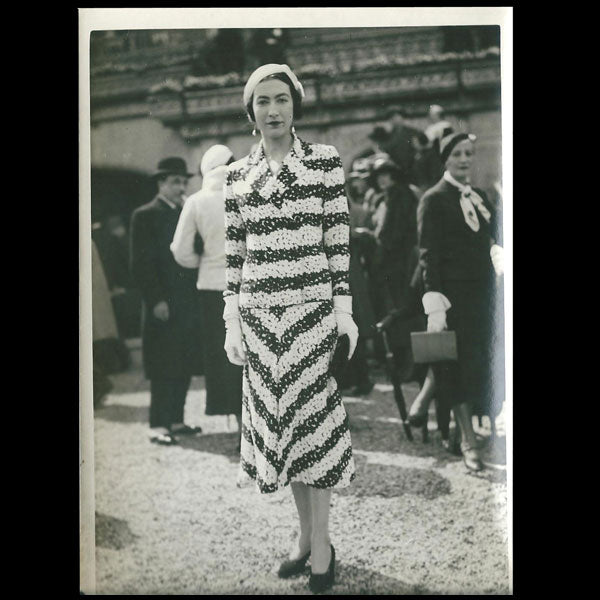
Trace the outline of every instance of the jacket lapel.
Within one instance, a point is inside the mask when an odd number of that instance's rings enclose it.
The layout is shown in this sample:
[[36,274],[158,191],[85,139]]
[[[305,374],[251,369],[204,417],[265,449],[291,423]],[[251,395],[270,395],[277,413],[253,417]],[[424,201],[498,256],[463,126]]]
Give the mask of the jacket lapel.
[[292,147],[286,156],[277,174],[274,203],[280,210],[284,201],[293,199],[294,195],[293,187],[297,180],[304,180],[308,169],[305,163],[306,157],[312,153],[310,146],[294,134],[294,141]]
[[265,201],[274,205],[280,211],[284,201],[293,197],[292,186],[298,179],[303,177],[307,170],[304,160],[312,151],[309,146],[294,134],[294,141],[277,174],[273,176],[267,162],[262,141],[248,160],[248,175],[247,180],[254,197],[251,201],[259,203],[256,194]]

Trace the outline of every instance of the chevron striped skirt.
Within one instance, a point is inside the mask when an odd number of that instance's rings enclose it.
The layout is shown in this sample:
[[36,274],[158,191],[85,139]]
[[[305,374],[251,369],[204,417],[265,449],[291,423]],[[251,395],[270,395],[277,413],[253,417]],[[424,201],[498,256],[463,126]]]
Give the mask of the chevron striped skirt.
[[322,489],[347,487],[355,475],[348,419],[335,379],[328,373],[337,338],[337,329],[332,301],[319,301],[284,307],[258,308],[239,307],[248,361],[243,370],[242,425],[240,480],[254,479],[261,493],[271,493],[293,482],[301,482]]

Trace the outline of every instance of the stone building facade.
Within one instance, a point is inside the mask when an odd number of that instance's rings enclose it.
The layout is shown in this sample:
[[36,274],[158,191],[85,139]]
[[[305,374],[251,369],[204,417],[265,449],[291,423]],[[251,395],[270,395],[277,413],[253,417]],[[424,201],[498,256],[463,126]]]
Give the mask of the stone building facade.
[[[115,212],[127,217],[134,207],[148,200],[154,191],[148,177],[160,159],[171,154],[184,157],[192,171],[197,172],[202,155],[213,143],[226,143],[239,158],[245,155],[255,141],[241,103],[243,85],[250,71],[263,62],[287,62],[299,76],[306,90],[304,117],[295,127],[305,140],[335,144],[348,171],[352,157],[368,146],[367,134],[382,121],[389,105],[400,105],[407,111],[409,124],[423,129],[428,123],[427,111],[431,104],[441,104],[455,129],[473,132],[478,136],[475,183],[490,191],[500,178],[501,128],[499,27],[472,27],[338,28],[267,30],[210,30],[94,31],[90,37],[91,156],[93,220]],[[201,188],[200,176],[190,179],[189,193]]]

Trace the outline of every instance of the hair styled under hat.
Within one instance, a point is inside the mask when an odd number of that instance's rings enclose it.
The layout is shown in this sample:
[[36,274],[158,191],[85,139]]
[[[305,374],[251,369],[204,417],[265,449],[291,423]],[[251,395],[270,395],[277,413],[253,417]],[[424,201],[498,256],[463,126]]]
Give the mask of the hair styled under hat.
[[226,146],[221,144],[217,144],[210,147],[204,154],[201,161],[200,170],[203,177],[209,172],[217,167],[225,165],[233,155],[232,151]]
[[476,142],[476,137],[474,134],[460,133],[452,133],[442,138],[440,142],[440,157],[442,164],[445,164],[451,152],[457,144],[467,139],[472,142]]

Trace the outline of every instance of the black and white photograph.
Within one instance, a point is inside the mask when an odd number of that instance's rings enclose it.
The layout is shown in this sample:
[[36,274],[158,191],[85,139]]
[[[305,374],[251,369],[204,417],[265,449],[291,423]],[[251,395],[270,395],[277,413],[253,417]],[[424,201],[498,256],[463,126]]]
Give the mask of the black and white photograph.
[[80,524],[80,593],[88,595],[513,595],[512,466],[512,7],[433,7],[237,8],[79,8]]

